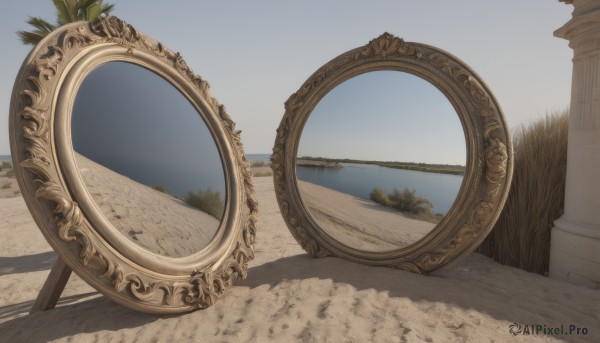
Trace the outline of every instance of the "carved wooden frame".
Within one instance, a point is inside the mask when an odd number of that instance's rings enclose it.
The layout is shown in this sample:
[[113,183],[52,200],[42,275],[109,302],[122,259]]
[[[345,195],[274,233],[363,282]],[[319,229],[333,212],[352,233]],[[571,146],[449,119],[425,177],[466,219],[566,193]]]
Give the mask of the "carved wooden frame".
[[[92,23],[80,22],[67,25],[53,32],[34,48],[22,65],[14,85],[10,109],[10,133],[11,151],[17,177],[24,199],[42,233],[64,262],[84,280],[114,301],[137,310],[154,313],[177,313],[210,306],[239,278],[245,278],[248,261],[252,259],[256,227],[257,203],[255,199],[250,170],[244,155],[239,133],[225,110],[210,93],[209,84],[189,68],[179,53],[175,53],[116,17],[102,17]],[[70,136],[70,117],[75,96],[83,78],[95,67],[110,61],[123,61],[137,64],[158,74],[175,86],[195,107],[213,135],[222,160],[227,192],[226,210],[217,234],[208,246],[194,255],[183,258],[168,258],[151,253],[130,242],[114,230],[100,229],[97,224],[101,213],[89,203],[90,198],[76,169]]]
[[[271,160],[276,194],[281,212],[293,236],[310,255],[317,257],[336,256],[362,263],[408,270],[416,273],[427,274],[467,254],[476,248],[489,232],[499,215],[508,194],[513,168],[513,152],[511,139],[499,105],[491,92],[478,75],[464,63],[447,52],[427,45],[405,41],[388,33],[384,33],[364,46],[348,51],[328,62],[314,73],[285,103],[285,113],[278,129]],[[411,245],[387,252],[367,252],[344,244],[331,237],[314,220],[301,198],[296,180],[296,156],[303,127],[315,106],[328,92],[341,83],[357,75],[376,70],[393,70],[411,73],[428,81],[444,93],[456,110],[464,130],[467,150],[467,166],[463,183],[454,204],[444,219],[423,238]]]

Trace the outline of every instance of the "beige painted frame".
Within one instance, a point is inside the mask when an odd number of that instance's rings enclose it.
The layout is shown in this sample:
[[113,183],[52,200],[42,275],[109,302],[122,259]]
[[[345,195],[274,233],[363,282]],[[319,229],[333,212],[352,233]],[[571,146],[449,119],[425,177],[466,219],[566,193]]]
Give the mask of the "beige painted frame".
[[[211,95],[208,83],[190,69],[180,55],[172,51],[115,17],[103,17],[91,23],[81,22],[66,25],[53,32],[34,48],[22,65],[14,85],[10,109],[10,132],[11,152],[18,182],[27,205],[41,231],[64,263],[88,283],[116,302],[137,310],[154,313],[177,313],[210,306],[238,279],[246,277],[247,264],[253,257],[257,209],[249,166],[244,156],[239,132],[223,107]],[[71,111],[79,85],[91,70],[109,61],[122,61],[137,64],[158,74],[175,86],[194,106],[212,134],[220,154],[225,176],[227,203],[223,219],[216,235],[209,245],[194,255],[182,258],[168,258],[149,252],[130,242],[115,230],[95,206],[76,167],[70,132]],[[67,278],[70,272],[63,264],[59,272]],[[46,283],[48,288],[63,289]],[[40,294],[37,301],[49,295]]]
[[[507,197],[512,176],[513,164],[512,142],[499,105],[486,85],[466,64],[444,51],[424,44],[407,42],[387,32],[363,46],[346,52],[327,63],[315,72],[285,103],[285,113],[278,129],[272,156],[272,165],[276,196],[283,216],[293,236],[309,254],[316,257],[335,256],[366,264],[403,269],[422,274],[427,274],[471,252],[486,236],[497,219]],[[357,75],[377,70],[393,70],[411,73],[428,81],[444,93],[456,110],[464,130],[467,150],[467,166],[463,183],[454,204],[444,219],[427,235],[413,244],[393,251],[383,252],[368,252],[341,243],[326,233],[314,220],[301,198],[296,180],[296,156],[303,127],[315,106],[328,92],[341,83]]]

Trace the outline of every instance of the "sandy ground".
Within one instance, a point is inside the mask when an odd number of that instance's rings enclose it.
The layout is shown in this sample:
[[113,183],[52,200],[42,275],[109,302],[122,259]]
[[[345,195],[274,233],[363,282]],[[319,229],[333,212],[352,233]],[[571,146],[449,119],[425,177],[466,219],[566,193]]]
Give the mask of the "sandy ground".
[[330,235],[337,240],[349,246],[359,248],[366,251],[384,252],[394,250],[413,243],[425,236],[436,224],[405,217],[398,211],[384,207],[376,203],[343,193],[305,181],[298,181],[298,186],[302,199],[317,223],[321,227]]
[[[403,271],[362,265],[335,258],[314,259],[305,254],[291,236],[280,215],[270,177],[255,178],[256,193],[261,209],[256,247],[256,259],[251,262],[248,279],[231,288],[227,295],[211,308],[180,315],[151,315],[137,312],[116,304],[99,294],[75,276],[71,278],[56,309],[27,316],[28,312],[56,257],[35,225],[21,197],[0,199],[0,317],[0,342],[365,342],[600,342],[600,292],[568,284],[510,267],[500,265],[477,253],[430,276],[422,276]],[[510,335],[509,326],[513,323],[551,327],[575,325],[588,330],[586,336]]]
[[189,205],[183,201],[171,195],[160,192],[119,174],[76,153],[77,163],[85,184],[94,201],[100,210],[114,226],[118,230],[131,241],[150,251],[164,256],[183,257],[192,255],[208,245],[215,234],[220,224],[219,220]]

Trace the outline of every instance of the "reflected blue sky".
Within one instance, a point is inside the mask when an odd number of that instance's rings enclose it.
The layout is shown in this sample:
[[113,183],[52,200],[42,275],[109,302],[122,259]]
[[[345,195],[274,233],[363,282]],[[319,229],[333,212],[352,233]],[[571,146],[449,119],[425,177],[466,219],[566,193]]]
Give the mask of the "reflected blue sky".
[[316,106],[306,123],[302,134],[297,156],[305,156],[367,160],[412,162],[440,164],[456,164],[465,165],[466,153],[464,134],[458,115],[449,101],[442,92],[425,80],[411,74],[397,71],[376,71],[359,75],[344,82],[332,89]]
[[158,75],[140,66],[123,62],[110,62],[97,68],[85,77],[75,99],[72,117],[72,138],[75,151],[118,173],[149,186],[166,185],[174,195],[185,196],[188,190],[211,189],[225,194],[224,176],[220,158],[214,141],[206,125],[194,107],[174,86]]

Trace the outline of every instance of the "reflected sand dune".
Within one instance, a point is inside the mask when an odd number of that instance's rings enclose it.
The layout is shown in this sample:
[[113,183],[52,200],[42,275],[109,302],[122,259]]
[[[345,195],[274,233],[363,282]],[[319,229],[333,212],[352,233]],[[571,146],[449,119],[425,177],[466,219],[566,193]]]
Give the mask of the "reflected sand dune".
[[100,210],[116,229],[131,241],[148,250],[163,256],[178,257],[190,256],[207,246],[214,236],[220,224],[219,220],[189,205],[179,198],[161,192],[139,183],[115,172],[75,152],[75,157],[81,174],[88,191]]
[[351,247],[365,251],[379,252],[395,250],[418,241],[434,228],[436,224],[406,217],[398,211],[380,205],[374,202],[343,193],[305,181],[297,180],[301,197],[317,224],[336,240]]

